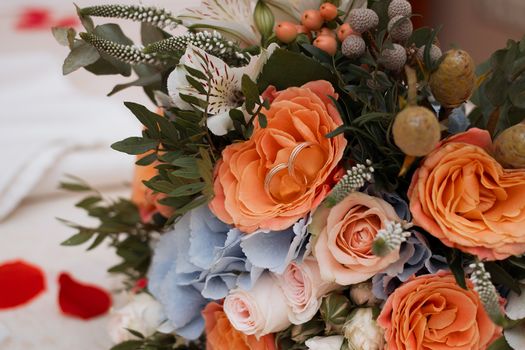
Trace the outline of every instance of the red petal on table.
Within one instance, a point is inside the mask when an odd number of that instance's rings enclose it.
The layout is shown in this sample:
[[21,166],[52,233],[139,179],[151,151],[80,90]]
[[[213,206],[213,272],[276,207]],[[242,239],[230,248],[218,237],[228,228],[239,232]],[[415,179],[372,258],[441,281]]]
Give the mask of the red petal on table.
[[16,28],[21,30],[36,29],[49,29],[51,26],[51,13],[48,9],[44,8],[26,8],[20,15],[19,19],[16,25]]
[[63,313],[70,316],[87,320],[104,314],[108,311],[112,303],[110,294],[103,289],[93,285],[84,284],[74,280],[68,273],[61,273],[59,277],[59,283],[60,287],[59,294],[59,304]]
[[81,23],[80,22],[77,17],[73,16],[67,16],[69,17],[65,17],[58,20],[51,26],[56,27],[75,27],[79,25]]
[[42,271],[39,267],[32,265],[20,260],[3,263],[0,267],[0,309],[6,309],[16,307],[27,303],[33,299],[46,289],[45,277]]

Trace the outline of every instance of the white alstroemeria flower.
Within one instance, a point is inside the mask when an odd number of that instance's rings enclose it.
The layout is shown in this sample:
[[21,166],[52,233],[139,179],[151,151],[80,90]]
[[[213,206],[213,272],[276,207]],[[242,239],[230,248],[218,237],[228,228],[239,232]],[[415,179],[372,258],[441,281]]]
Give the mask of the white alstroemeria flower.
[[188,8],[181,13],[178,17],[182,21],[185,26],[195,29],[209,29],[211,28],[230,36],[247,46],[256,45],[260,45],[261,36],[256,27],[253,17],[256,1],[248,0],[202,0],[200,6],[196,7]]
[[[284,15],[284,19],[292,19],[296,21],[300,21],[303,12],[310,9],[318,9],[321,4],[325,2],[324,0],[268,0],[265,2],[274,9],[281,11]],[[367,0],[342,0],[339,9],[347,14],[351,9],[359,8],[367,7]],[[276,13],[276,14],[279,20],[279,14],[280,13]]]
[[181,99],[180,94],[192,96],[206,101],[206,95],[202,94],[187,81],[186,77],[189,73],[184,66],[196,69],[206,74],[210,73],[212,77],[209,88],[207,80],[194,78],[211,92],[207,111],[210,115],[207,120],[207,127],[213,134],[221,136],[226,134],[229,130],[233,130],[233,123],[228,112],[233,109],[239,109],[243,112],[244,97],[241,90],[241,82],[244,74],[248,75],[252,80],[256,80],[269,57],[278,46],[273,44],[258,55],[252,56],[248,65],[241,67],[230,67],[222,60],[192,45],[188,46],[177,67],[168,78],[167,85],[169,94],[173,101],[175,106],[181,109],[191,109],[190,105]]

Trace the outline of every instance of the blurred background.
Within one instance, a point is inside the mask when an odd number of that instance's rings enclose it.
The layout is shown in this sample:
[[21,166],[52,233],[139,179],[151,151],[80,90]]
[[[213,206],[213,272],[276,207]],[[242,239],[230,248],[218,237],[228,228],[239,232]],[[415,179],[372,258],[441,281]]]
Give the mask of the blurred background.
[[[139,88],[128,89],[108,99],[107,94],[115,84],[122,83],[122,77],[96,77],[82,70],[65,77],[61,73],[61,65],[69,50],[56,43],[50,32],[51,25],[78,26],[72,0],[1,0],[0,6],[0,157],[2,170],[0,174],[0,264],[20,258],[41,267],[47,279],[47,291],[27,306],[7,311],[0,309],[0,350],[61,349],[109,349],[111,342],[106,332],[107,317],[84,321],[62,316],[57,305],[57,275],[65,270],[81,281],[112,290],[119,285],[104,271],[117,261],[112,252],[101,248],[85,254],[83,247],[65,248],[59,243],[74,233],[54,218],[59,217],[82,223],[89,223],[83,212],[73,206],[79,197],[56,189],[64,174],[73,174],[87,181],[110,197],[128,196],[134,161],[131,157],[113,151],[108,147],[112,142],[140,133],[140,127],[123,105],[122,101],[132,101],[152,106]],[[469,51],[479,65],[495,50],[505,46],[507,39],[520,39],[525,32],[525,0],[413,0],[414,13],[423,15],[414,19],[418,26],[443,26],[439,38],[443,51],[451,47],[459,47]],[[176,12],[184,7],[196,5],[196,0],[142,0],[142,5],[155,4]],[[139,27],[136,23],[120,22],[125,33],[134,38],[138,37]],[[75,0],[80,7],[108,2],[101,0]],[[118,3],[135,3],[139,1],[119,0]],[[115,297],[114,305],[119,305],[119,297]]]

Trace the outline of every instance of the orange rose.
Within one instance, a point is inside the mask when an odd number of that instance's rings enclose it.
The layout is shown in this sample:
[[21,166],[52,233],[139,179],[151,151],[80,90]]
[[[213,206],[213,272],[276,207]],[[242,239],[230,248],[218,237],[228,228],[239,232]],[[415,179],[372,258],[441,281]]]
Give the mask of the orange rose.
[[276,97],[269,110],[263,111],[267,118],[268,125],[265,129],[256,124],[251,138],[245,142],[232,144],[223,151],[222,159],[217,165],[214,185],[215,197],[210,204],[211,209],[222,221],[234,225],[245,232],[250,233],[258,229],[281,230],[287,228],[317,206],[330,190],[327,181],[341,159],[347,142],[342,135],[331,138],[324,136],[342,124],[339,114],[329,97],[338,98],[329,81],[313,81],[299,88],[294,87],[272,94]]
[[413,177],[409,190],[410,208],[414,218],[414,223],[422,227],[442,241],[446,245],[457,248],[485,259],[502,259],[525,252],[525,235],[523,231],[525,224],[525,170],[506,170],[492,157],[487,152],[492,145],[488,132],[478,129],[471,129],[465,133],[452,137],[427,156]]
[[325,208],[318,209],[315,214],[310,229],[315,237],[314,254],[317,259],[323,280],[335,282],[340,285],[350,285],[365,281],[384,269],[391,264],[399,259],[399,250],[394,250],[383,258],[372,254],[372,244],[379,230],[385,228],[387,221],[401,221],[391,205],[382,199],[370,196],[360,192],[355,192],[350,194],[339,203],[331,209]]
[[[139,209],[140,215],[143,222],[149,222],[157,211],[158,212],[165,217],[169,217],[173,214],[174,208],[160,204],[158,201],[168,196],[162,193],[156,193],[151,189],[144,185],[143,181],[148,181],[159,173],[155,167],[159,164],[155,162],[147,166],[135,166],[134,175],[132,182],[132,193],[131,200]],[[142,155],[137,158],[143,157],[145,155]]]
[[385,336],[389,350],[421,349],[432,350],[454,349],[459,350],[483,350],[501,335],[501,329],[492,322],[486,313],[480,301],[477,293],[472,290],[472,284],[467,291],[457,285],[452,275],[440,273],[436,275],[423,275],[407,282],[395,290],[388,299],[377,321],[379,325],[385,329]]
[[254,335],[249,336],[234,329],[223,310],[222,306],[214,302],[208,303],[203,312],[203,316],[205,320],[205,326],[207,343],[206,350],[227,350],[231,349],[240,350],[276,350],[273,333],[257,339]]

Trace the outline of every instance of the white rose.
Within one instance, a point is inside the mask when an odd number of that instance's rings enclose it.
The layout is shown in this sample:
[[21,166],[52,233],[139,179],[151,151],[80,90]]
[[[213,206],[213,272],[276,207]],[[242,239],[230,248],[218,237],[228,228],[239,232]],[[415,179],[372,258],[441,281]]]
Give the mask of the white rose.
[[279,284],[283,290],[289,308],[288,317],[291,323],[298,325],[306,322],[312,319],[319,309],[321,305],[321,298],[329,292],[338,288],[337,284],[323,281],[320,275],[319,267],[317,261],[312,257],[308,257],[300,264],[293,262],[289,264],[282,275],[278,277]]
[[317,336],[310,339],[305,342],[305,344],[309,350],[340,350],[344,341],[344,337],[339,335],[334,336],[322,337]]
[[372,291],[372,282],[364,282],[354,285],[352,285],[350,289],[350,296],[353,301],[358,305],[366,305],[370,306],[378,302],[378,299],[374,295]]
[[256,335],[257,337],[284,330],[291,325],[288,319],[288,307],[282,290],[276,281],[273,273],[264,273],[258,280],[250,291],[239,289],[232,290],[228,296],[224,299],[224,311],[234,328],[248,335]]
[[348,342],[350,348],[373,350],[381,350],[384,346],[384,340],[383,331],[377,324],[373,317],[373,313],[371,308],[359,308],[354,314],[352,318],[344,325],[344,335]]
[[147,293],[141,293],[136,295],[132,296],[132,300],[126,305],[120,309],[112,311],[109,323],[109,330],[110,336],[115,343],[120,343],[127,340],[136,339],[127,329],[137,331],[146,336],[152,335],[163,322],[166,319],[161,304]]

